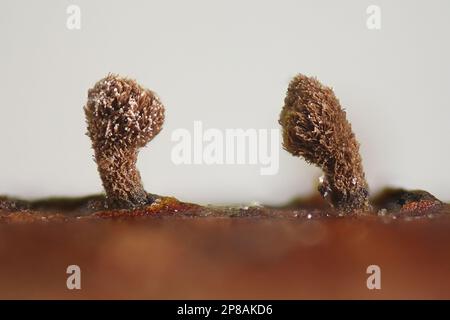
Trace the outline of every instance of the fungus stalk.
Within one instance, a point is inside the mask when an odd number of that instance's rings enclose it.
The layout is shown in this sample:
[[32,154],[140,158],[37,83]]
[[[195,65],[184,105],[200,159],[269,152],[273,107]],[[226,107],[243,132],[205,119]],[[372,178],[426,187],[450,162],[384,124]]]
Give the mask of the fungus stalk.
[[281,112],[279,122],[283,130],[283,147],[294,156],[301,156],[309,163],[314,164],[322,169],[324,173],[319,189],[323,197],[334,207],[342,212],[351,212],[368,210],[370,207],[368,199],[368,187],[363,170],[361,157],[359,153],[359,145],[349,123],[346,118],[346,114],[331,88],[325,86],[315,79],[299,74],[290,82],[284,102],[284,106]]
[[88,100],[84,109],[87,122],[87,135],[92,139],[92,146],[99,173],[106,193],[108,207],[129,208],[144,205],[148,202],[148,195],[144,189],[139,172],[136,167],[136,163],[139,149],[143,147],[160,132],[164,119],[164,107],[156,95],[151,91],[143,88],[133,80],[111,74],[95,84],[88,92]]

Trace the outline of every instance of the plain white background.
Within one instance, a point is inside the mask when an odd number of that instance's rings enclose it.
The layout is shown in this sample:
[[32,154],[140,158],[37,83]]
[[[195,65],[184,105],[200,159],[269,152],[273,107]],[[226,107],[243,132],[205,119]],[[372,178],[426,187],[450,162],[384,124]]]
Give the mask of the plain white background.
[[[314,192],[319,170],[288,154],[280,148],[280,170],[276,176],[260,176],[258,166],[176,166],[170,161],[171,132],[178,128],[192,129],[194,120],[201,120],[206,128],[278,128],[278,117],[290,78],[299,72],[316,76],[325,84],[332,86],[344,107],[360,142],[367,178],[373,193],[388,185],[427,190],[443,200],[449,200],[450,169],[449,127],[450,111],[450,2],[445,0],[417,1],[366,1],[362,0],[326,1],[246,1],[228,0],[154,1],[60,0],[44,1],[2,0],[0,7],[0,91],[1,95],[0,134],[0,193],[33,198],[54,195],[83,195],[102,191],[85,128],[83,109],[88,88],[110,71],[137,79],[142,84],[158,93],[167,109],[164,130],[141,152],[138,165],[148,192],[177,196],[181,200],[208,203],[243,202],[283,203],[294,196]],[[381,30],[368,30],[366,9],[371,3],[381,7]],[[73,3],[81,8],[81,30],[68,30],[66,8]]]

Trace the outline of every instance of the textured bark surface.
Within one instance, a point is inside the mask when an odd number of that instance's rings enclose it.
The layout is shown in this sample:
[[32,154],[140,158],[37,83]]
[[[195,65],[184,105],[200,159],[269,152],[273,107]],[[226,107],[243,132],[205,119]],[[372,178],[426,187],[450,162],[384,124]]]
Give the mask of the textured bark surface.
[[[83,299],[240,299],[360,298],[441,298],[450,299],[450,279],[447,274],[450,267],[450,207],[423,191],[389,190],[373,201],[377,211],[351,216],[339,216],[339,212],[332,210],[321,197],[292,201],[289,205],[279,208],[264,206],[204,206],[181,202],[174,198],[148,195],[156,200],[150,205],[135,210],[104,210],[104,196],[93,196],[77,199],[49,199],[30,202],[0,196],[0,298],[46,299],[50,298]],[[82,269],[82,290],[67,290],[66,285],[66,267],[74,263]],[[382,273],[382,290],[367,290],[367,267],[373,264],[380,265]]]

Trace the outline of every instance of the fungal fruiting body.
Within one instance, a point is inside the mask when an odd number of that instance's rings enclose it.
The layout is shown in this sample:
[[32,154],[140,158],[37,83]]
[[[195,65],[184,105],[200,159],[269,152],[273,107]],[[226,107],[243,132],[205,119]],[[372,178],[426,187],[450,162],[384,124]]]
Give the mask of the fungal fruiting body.
[[147,204],[148,195],[144,189],[139,172],[136,167],[137,156],[139,149],[143,147],[159,133],[164,121],[164,107],[155,93],[142,87],[133,80],[121,77],[115,74],[110,74],[96,83],[88,92],[88,100],[84,109],[87,122],[87,135],[91,138],[96,163],[106,194],[108,207],[129,208]]
[[361,157],[359,153],[359,145],[349,123],[346,118],[346,114],[331,88],[325,86],[315,79],[299,74],[290,82],[279,121],[283,131],[283,147],[293,155],[303,157],[308,163],[312,163],[321,168],[324,173],[319,189],[322,195],[333,206],[340,211],[347,212],[364,211],[370,208],[368,197],[368,187],[363,170]]

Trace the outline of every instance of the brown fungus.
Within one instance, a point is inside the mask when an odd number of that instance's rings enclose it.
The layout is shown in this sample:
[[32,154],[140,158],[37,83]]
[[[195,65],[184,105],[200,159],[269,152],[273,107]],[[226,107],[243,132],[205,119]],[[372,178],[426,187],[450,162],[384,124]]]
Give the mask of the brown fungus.
[[147,204],[149,196],[144,189],[139,172],[136,167],[137,156],[139,149],[143,147],[160,132],[164,119],[164,108],[158,97],[151,91],[143,88],[133,80],[121,77],[110,73],[108,76],[100,80],[88,92],[88,100],[84,109],[87,122],[87,135],[91,138],[99,173],[106,193],[108,207],[130,208]]
[[313,163],[323,170],[324,176],[319,187],[320,192],[334,207],[343,212],[367,211],[370,207],[368,197],[368,187],[363,170],[361,157],[359,153],[359,145],[349,123],[346,118],[346,114],[331,88],[325,86],[315,79],[299,74],[290,82],[279,121],[283,131],[283,147],[294,156],[302,156],[309,163]]

